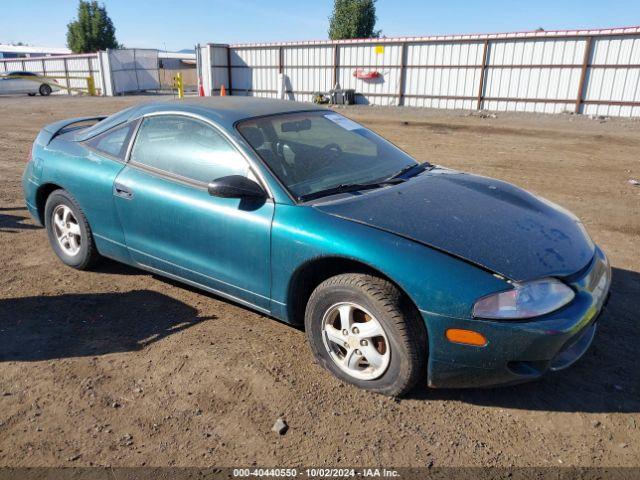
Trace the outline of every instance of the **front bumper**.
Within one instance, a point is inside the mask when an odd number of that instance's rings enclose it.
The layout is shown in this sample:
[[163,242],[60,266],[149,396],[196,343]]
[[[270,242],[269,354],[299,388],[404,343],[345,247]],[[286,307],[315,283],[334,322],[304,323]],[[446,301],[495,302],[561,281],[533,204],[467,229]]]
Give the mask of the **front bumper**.
[[[595,256],[587,268],[572,277],[564,279],[575,291],[575,298],[570,304],[557,311],[533,321],[494,321],[475,319],[459,319],[422,312],[429,333],[430,343],[428,378],[428,386],[441,388],[483,387],[524,382],[538,378],[547,372],[567,368],[578,360],[588,349],[595,335],[598,319],[607,301],[611,279],[611,269],[605,254],[597,246]],[[450,327],[477,331],[485,336],[488,342],[483,348],[452,343],[446,340],[445,333]]]

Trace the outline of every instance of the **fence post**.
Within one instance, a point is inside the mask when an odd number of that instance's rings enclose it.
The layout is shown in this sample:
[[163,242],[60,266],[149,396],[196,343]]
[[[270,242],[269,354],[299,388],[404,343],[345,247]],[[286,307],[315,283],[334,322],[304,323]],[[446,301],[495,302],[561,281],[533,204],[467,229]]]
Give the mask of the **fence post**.
[[133,60],[134,72],[136,80],[136,86],[138,91],[140,91],[140,87],[138,73],[138,67],[137,63],[136,54],[137,49],[133,48]]
[[232,76],[231,52],[231,48],[228,44],[226,48],[227,52],[227,65],[228,85],[228,89],[229,95],[233,95]]
[[479,87],[477,97],[477,110],[481,110],[484,95],[483,95],[485,75],[486,75],[486,69],[488,49],[489,41],[485,39],[483,47],[483,51],[482,62],[480,72]]
[[591,54],[593,37],[592,36],[586,38],[585,48],[579,83],[579,88],[577,97],[575,105],[575,112],[576,114],[580,113],[581,107],[583,100],[585,91],[586,83],[586,76],[589,65],[589,62]]
[[63,61],[65,76],[66,85],[67,89],[67,95],[72,95],[72,91],[68,89],[70,86],[70,80],[69,75],[67,58],[64,58]]
[[401,62],[400,67],[400,71],[398,91],[398,106],[403,106],[404,102],[405,85],[406,67],[406,60],[407,52],[406,43],[403,42],[400,47],[401,48],[400,55]]
[[337,84],[338,84],[338,66],[339,56],[338,58],[339,52],[339,48],[338,44],[334,44],[333,51],[333,59],[332,80],[332,84],[331,89],[335,89]]

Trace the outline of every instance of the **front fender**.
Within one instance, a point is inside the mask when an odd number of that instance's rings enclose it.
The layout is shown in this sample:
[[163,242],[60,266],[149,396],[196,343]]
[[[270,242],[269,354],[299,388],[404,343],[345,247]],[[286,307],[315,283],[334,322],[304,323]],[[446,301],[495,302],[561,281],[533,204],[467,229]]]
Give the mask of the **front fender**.
[[382,273],[398,285],[422,312],[439,314],[457,318],[470,318],[473,304],[480,297],[506,288],[506,282],[488,272],[455,257],[393,234],[365,225],[328,215],[310,206],[277,205],[272,230],[272,298],[276,306],[273,313],[288,321],[285,305],[289,302],[288,293],[293,274],[300,266],[319,258],[330,257],[340,257],[360,262]]

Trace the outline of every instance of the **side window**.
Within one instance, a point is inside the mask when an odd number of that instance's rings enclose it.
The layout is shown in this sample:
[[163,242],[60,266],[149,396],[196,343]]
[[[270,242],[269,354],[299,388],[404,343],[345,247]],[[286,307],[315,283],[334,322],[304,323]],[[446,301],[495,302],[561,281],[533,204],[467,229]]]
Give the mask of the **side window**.
[[209,125],[197,120],[182,116],[169,115],[146,117],[140,128],[131,153],[130,161],[199,182],[206,183],[218,178],[229,175],[247,175],[248,166],[245,160],[235,148]]
[[89,140],[87,143],[90,147],[100,152],[119,159],[124,159],[131,135],[135,126],[135,122],[132,122],[124,126],[116,128],[108,131]]

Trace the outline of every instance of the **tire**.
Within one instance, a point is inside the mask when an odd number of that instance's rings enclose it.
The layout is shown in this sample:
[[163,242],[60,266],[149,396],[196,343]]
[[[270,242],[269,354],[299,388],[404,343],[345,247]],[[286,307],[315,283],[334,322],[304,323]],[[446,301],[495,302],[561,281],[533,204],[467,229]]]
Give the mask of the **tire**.
[[34,96],[37,94],[35,93],[28,93],[28,96]]
[[48,96],[52,93],[52,89],[49,85],[45,84],[42,84],[39,89],[39,91],[40,95],[44,96]]
[[[49,196],[45,205],[45,226],[51,246],[58,257],[63,263],[73,268],[80,270],[87,270],[96,263],[99,257],[88,221],[77,202],[69,193],[61,189],[53,191]],[[65,242],[59,239],[62,232],[54,216],[58,216],[58,222],[68,210],[72,215],[67,218],[67,225],[71,225],[72,229],[68,230],[74,240]],[[79,235],[72,235],[70,231],[79,232]],[[66,248],[65,243],[69,243],[69,248]]]
[[[390,396],[402,396],[412,389],[418,381],[427,381],[426,374],[428,348],[426,327],[416,308],[392,283],[372,275],[351,273],[334,276],[321,283],[310,296],[305,313],[306,334],[312,351],[319,364],[342,380],[367,390]],[[342,347],[328,339],[335,338],[338,323],[342,328],[342,311],[349,311],[351,307],[351,314],[346,316],[354,320],[350,327],[361,325],[354,334],[349,331],[345,337],[345,329],[337,329],[345,341]],[[371,346],[377,350],[372,356],[381,367],[376,367],[366,359],[367,351],[372,353]],[[361,360],[355,368],[347,369],[346,362],[347,357]],[[367,332],[379,332],[378,326],[382,327],[383,336],[367,337]],[[372,320],[377,321],[377,325],[367,323]],[[349,352],[362,355],[353,357]],[[365,345],[362,349],[356,345]]]

